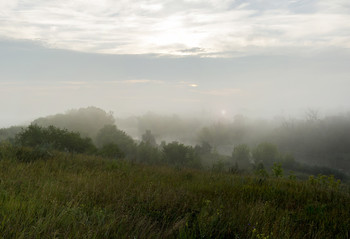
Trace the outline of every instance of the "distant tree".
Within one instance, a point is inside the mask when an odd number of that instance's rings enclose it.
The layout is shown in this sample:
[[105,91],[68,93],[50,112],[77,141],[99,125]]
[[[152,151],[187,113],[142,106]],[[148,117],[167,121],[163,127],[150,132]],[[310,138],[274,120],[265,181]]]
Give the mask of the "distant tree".
[[265,165],[266,166],[271,167],[274,162],[278,161],[279,157],[279,153],[277,148],[274,144],[268,143],[260,143],[253,151],[253,157],[256,165],[261,163]]
[[123,158],[125,155],[116,144],[112,143],[108,143],[110,144],[103,145],[99,150],[98,148],[98,155],[99,155],[103,157],[115,159]]
[[135,158],[137,149],[134,140],[123,131],[119,130],[115,125],[105,125],[98,133],[96,137],[96,143],[99,148],[103,147],[104,145],[111,144],[111,143],[116,144],[125,155],[126,156],[130,158]]
[[70,131],[79,132],[82,136],[91,138],[94,140],[99,130],[105,125],[111,125],[115,123],[114,117],[111,112],[109,113],[99,108],[90,106],[90,107],[70,110],[64,114],[58,114],[51,116],[46,117],[37,119],[32,122],[32,124],[36,124],[40,126],[47,127],[51,125],[62,129],[66,129]]
[[7,141],[11,143],[13,142],[16,135],[17,134],[22,131],[23,127],[17,126],[12,126],[8,128],[4,128],[0,129],[0,142],[5,141]]
[[57,128],[53,126],[50,126],[46,128],[35,125],[31,125],[25,129],[21,132],[16,135],[15,142],[17,145],[22,146],[52,149],[57,150],[70,152],[81,153],[95,153],[96,149],[92,142],[91,138],[82,138],[78,132],[71,132]]
[[265,178],[269,176],[266,170],[265,169],[264,164],[262,163],[258,163],[255,167],[255,173],[257,176]]
[[144,142],[142,142],[138,145],[137,150],[137,161],[142,163],[151,164],[156,164],[161,163],[161,153],[158,147],[152,145],[152,144]]
[[307,111],[306,109],[305,116],[306,121],[311,123],[315,122],[319,120],[319,114],[318,110],[309,108]]
[[220,145],[226,145],[231,143],[232,139],[232,133],[230,127],[227,125],[222,123],[219,123],[212,125],[209,127],[205,127],[200,130],[198,134],[198,137],[199,141],[203,142],[207,142],[214,147],[216,147]]
[[211,153],[212,149],[211,145],[208,142],[204,141],[200,144],[202,145],[196,145],[195,148],[194,148],[197,153],[201,155],[207,155]]
[[191,167],[200,167],[201,164],[199,155],[195,152],[194,148],[190,146],[186,146],[182,144],[175,141],[173,142],[168,144],[164,146],[162,151],[163,153],[164,161],[169,164],[172,165],[180,167],[186,166]]
[[152,134],[150,130],[146,130],[146,131],[142,136],[142,140],[143,142],[152,146],[156,146],[157,145],[156,142],[154,135]]
[[247,168],[250,166],[250,150],[247,144],[241,144],[236,146],[235,146],[233,151],[232,154],[232,158],[235,164],[236,162],[237,164],[239,166],[237,167],[246,169]]

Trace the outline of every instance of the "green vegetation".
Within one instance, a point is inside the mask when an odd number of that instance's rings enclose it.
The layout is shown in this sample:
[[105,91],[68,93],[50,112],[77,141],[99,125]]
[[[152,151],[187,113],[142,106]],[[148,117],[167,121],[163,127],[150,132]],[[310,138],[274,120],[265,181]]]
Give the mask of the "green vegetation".
[[234,149],[232,153],[232,158],[236,164],[236,167],[247,169],[250,165],[250,157],[251,159],[250,151],[249,147],[245,144],[240,144],[242,145],[237,145]]
[[[13,127],[0,130],[0,235],[4,238],[252,238],[348,238],[350,225],[350,189],[348,184],[349,176],[346,172],[323,166],[311,166],[296,160],[292,154],[283,152],[273,141],[262,141],[252,144],[238,143],[245,137],[243,119],[236,119],[235,126],[229,130],[221,123],[212,128],[204,128],[200,135],[202,144],[193,146],[176,141],[156,143],[157,137],[149,130],[145,130],[138,142],[116,126],[110,114],[92,107],[34,121],[43,125],[52,121],[55,125],[42,126],[32,124],[25,128]],[[229,154],[222,154],[218,149],[231,139],[237,143],[226,148],[231,150]],[[179,122],[173,128],[185,126],[175,117],[168,120]],[[309,130],[314,131],[317,120],[306,122],[313,125]],[[97,116],[98,123],[93,127],[93,115]],[[59,125],[68,125],[72,131],[67,130]],[[84,125],[92,128],[91,132]]]
[[13,147],[3,143],[0,148],[1,155],[0,166],[0,233],[3,238],[348,238],[350,223],[350,191],[348,187],[332,177],[320,176],[303,181],[278,177],[262,177],[186,169],[140,165],[121,160],[109,160],[94,156],[54,152],[50,158],[35,158],[28,163],[20,160],[12,153]]
[[317,165],[325,169],[315,168],[314,172],[330,168],[336,169],[343,172],[350,172],[350,128],[350,113],[340,113],[336,115],[328,116],[322,118],[318,116],[317,111],[310,111],[306,112],[305,118],[276,118],[272,120],[253,119],[238,115],[231,118],[227,118],[218,120],[211,120],[204,117],[196,118],[182,118],[174,116],[168,117],[148,113],[142,116],[132,117],[125,119],[117,119],[116,123],[120,129],[123,129],[134,138],[139,138],[147,130],[151,130],[154,134],[159,142],[163,140],[171,142],[176,140],[191,145],[201,144],[203,141],[208,143],[219,153],[228,156],[232,154],[233,147],[238,145],[245,144],[249,146],[252,150],[259,144],[263,142],[271,143],[277,147],[278,151],[284,154],[292,154],[296,161],[300,162],[304,165]]
[[51,126],[45,128],[35,125],[31,125],[16,135],[15,140],[15,145],[37,148],[49,150],[56,150],[69,152],[76,153],[93,153],[97,150],[90,138],[82,138],[78,132],[71,132],[64,130]]
[[31,123],[37,125],[44,127],[54,126],[58,128],[65,129],[71,131],[78,132],[84,137],[88,137],[94,140],[98,132],[103,126],[108,125],[112,125],[115,121],[112,112],[108,113],[101,109],[94,107],[88,107],[68,111],[64,114],[58,114],[50,116],[43,118],[38,118]]
[[116,144],[125,155],[130,159],[135,159],[136,149],[136,144],[133,139],[124,132],[120,130],[114,125],[106,125],[98,131],[95,141],[97,146],[99,147],[103,147],[104,145],[111,144]]

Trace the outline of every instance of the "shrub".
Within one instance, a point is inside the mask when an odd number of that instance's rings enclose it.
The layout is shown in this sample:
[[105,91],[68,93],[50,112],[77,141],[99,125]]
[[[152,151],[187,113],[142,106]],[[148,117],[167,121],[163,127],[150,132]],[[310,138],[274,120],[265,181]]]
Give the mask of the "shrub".
[[137,149],[134,140],[123,131],[119,130],[115,125],[105,125],[98,133],[96,137],[96,144],[98,147],[102,147],[105,145],[113,143],[114,144],[118,145],[119,149],[129,158],[134,159],[136,156],[136,151]]
[[108,158],[117,159],[125,157],[125,155],[116,144],[110,143],[103,146],[98,151],[98,155],[102,156],[103,157]]
[[256,164],[262,163],[267,166],[270,167],[274,162],[278,161],[279,154],[278,151],[277,147],[273,144],[269,143],[260,143],[253,151],[253,157],[255,161]]
[[20,147],[16,147],[15,150],[15,158],[20,161],[25,162],[32,162],[41,159],[48,159],[52,157],[52,153],[46,150],[44,150],[40,148]]
[[152,164],[156,164],[161,162],[161,153],[158,148],[149,143],[143,142],[142,142],[138,145],[137,150],[137,161],[143,163]]
[[186,146],[182,144],[175,141],[173,142],[163,146],[163,157],[165,162],[171,165],[179,167],[187,166],[192,167],[200,167],[201,163],[200,164],[200,159],[194,148],[190,146]]
[[236,146],[235,146],[233,151],[232,154],[232,158],[239,168],[248,168],[250,165],[250,150],[247,144],[241,144]]
[[23,130],[23,131],[16,135],[15,143],[17,146],[39,148],[42,150],[55,150],[71,152],[76,153],[96,153],[96,148],[93,144],[91,138],[82,138],[79,133],[75,132],[70,132],[66,130],[59,129],[53,126],[50,126],[46,128],[41,127],[37,125],[30,125],[29,127]]
[[274,163],[272,169],[273,175],[276,177],[282,177],[283,175],[283,171],[282,164],[280,163]]

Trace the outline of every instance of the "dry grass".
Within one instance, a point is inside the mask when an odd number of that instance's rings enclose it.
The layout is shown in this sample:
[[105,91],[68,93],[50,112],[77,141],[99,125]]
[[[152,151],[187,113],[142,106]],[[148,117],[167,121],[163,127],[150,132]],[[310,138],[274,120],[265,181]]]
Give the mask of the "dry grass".
[[57,154],[54,159],[38,160],[27,163],[11,159],[1,159],[0,164],[0,235],[4,238],[349,238],[350,218],[350,192],[347,186],[334,184],[324,179],[304,181],[271,178],[265,179],[249,176],[215,173],[192,170],[180,170],[164,167],[135,165],[127,162],[106,160],[101,158],[78,155]]

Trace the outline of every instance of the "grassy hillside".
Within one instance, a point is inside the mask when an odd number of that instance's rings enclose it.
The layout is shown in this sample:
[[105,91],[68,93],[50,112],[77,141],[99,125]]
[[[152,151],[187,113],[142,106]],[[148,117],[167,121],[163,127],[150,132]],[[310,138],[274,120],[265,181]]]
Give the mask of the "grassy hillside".
[[142,166],[122,161],[110,160],[89,156],[58,153],[54,158],[46,160],[37,160],[33,162],[20,162],[14,159],[4,158],[0,159],[0,235],[4,238],[349,238],[350,218],[350,190],[346,185],[340,184],[332,178],[316,177],[306,181],[278,178],[263,178],[248,176],[161,167]]

